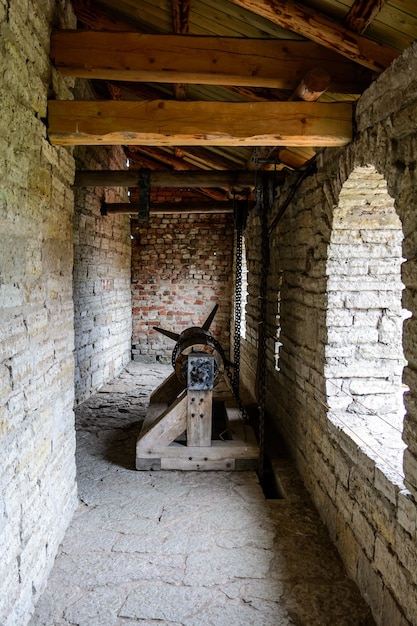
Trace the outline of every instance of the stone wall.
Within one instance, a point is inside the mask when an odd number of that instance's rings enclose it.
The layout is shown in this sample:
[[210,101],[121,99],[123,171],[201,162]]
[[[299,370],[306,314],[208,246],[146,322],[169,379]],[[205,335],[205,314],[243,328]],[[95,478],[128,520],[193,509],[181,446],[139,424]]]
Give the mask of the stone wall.
[[220,343],[227,354],[229,347],[229,337],[232,300],[231,296],[233,245],[233,221],[230,215],[197,215],[184,216],[179,214],[172,216],[153,216],[148,224],[132,223],[133,245],[132,254],[133,344],[133,359],[170,359],[175,342],[152,329],[154,325],[179,333],[191,326],[201,326],[216,303],[220,306],[210,330]]
[[[311,495],[345,563],[349,576],[355,579],[380,626],[411,626],[417,623],[417,330],[415,318],[417,303],[417,220],[416,179],[417,49],[414,44],[363,95],[356,108],[357,135],[346,149],[326,150],[317,157],[317,173],[305,177],[271,236],[267,313],[267,410],[283,433]],[[386,435],[377,455],[370,434],[368,421],[358,425],[356,418],[361,412],[349,410],[342,393],[334,394],[333,381],[351,394],[350,406],[362,398],[375,407],[374,424],[382,424],[379,393],[386,393],[399,379],[401,367],[400,323],[400,266],[403,286],[402,307],[413,314],[404,322],[402,343],[406,362],[402,380],[408,387],[403,437],[406,445],[402,477],[390,462],[391,438]],[[248,223],[246,242],[250,275],[247,311],[247,338],[242,347],[243,377],[253,394],[256,369],[258,303],[261,250],[259,244],[260,217],[253,212]],[[362,239],[362,258],[356,242],[337,253],[337,240],[347,236],[341,230],[340,210],[356,217],[379,210],[380,225],[378,231],[357,223],[348,236]],[[286,201],[297,176],[280,190],[269,218],[269,224]],[[277,324],[280,337],[279,363],[275,366]],[[399,239],[393,212],[394,206],[403,229]],[[346,428],[346,412],[355,418]],[[397,254],[401,238],[403,263]],[[278,296],[280,300],[279,321],[276,316]],[[344,267],[335,268],[342,259]]]
[[48,57],[50,29],[76,27],[67,3],[40,0],[36,3],[18,0],[0,2],[0,57],[3,63],[0,78],[0,235],[1,243],[0,266],[0,456],[1,460],[0,537],[0,623],[4,626],[24,626],[44,584],[59,545],[76,505],[75,464],[74,460],[75,444],[73,417],[74,388],[72,275],[73,263],[72,236],[74,160],[69,149],[52,147],[47,139],[46,119],[48,89],[58,97],[70,97],[71,82],[63,79],[52,70]]
[[[131,358],[131,339],[132,325],[130,280],[131,276],[131,255],[130,220],[128,216],[102,216],[100,210],[102,202],[120,202],[128,200],[123,189],[111,188],[83,188],[75,190],[74,242],[74,300],[75,322],[75,393],[77,403],[85,400],[107,380],[120,372]],[[122,151],[119,147],[107,148],[79,148],[76,152],[77,169],[124,169],[126,160]]]

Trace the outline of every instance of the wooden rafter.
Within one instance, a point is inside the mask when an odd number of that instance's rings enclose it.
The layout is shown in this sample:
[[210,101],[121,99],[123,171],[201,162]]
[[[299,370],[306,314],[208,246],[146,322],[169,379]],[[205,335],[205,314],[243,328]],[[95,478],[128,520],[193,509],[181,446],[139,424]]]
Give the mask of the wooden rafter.
[[369,26],[376,17],[387,0],[355,0],[348,13],[344,21],[345,25],[353,31],[362,34],[366,31]]
[[120,31],[130,31],[135,30],[127,21],[118,18],[113,13],[102,6],[98,6],[93,0],[71,0],[72,7],[77,18],[86,25],[97,30]]
[[48,128],[49,139],[53,145],[159,145],[258,146],[263,145],[276,146],[280,145],[291,146],[343,146],[350,142],[352,137],[352,107],[349,103],[271,102],[246,103],[210,102],[142,101],[138,102],[124,101],[49,101]]
[[293,0],[229,0],[234,4],[261,16],[282,27],[297,33],[352,60],[357,63],[375,71],[380,72],[387,68],[399,54],[397,51],[366,38],[315,10]]
[[[141,160],[142,167],[147,167],[146,163],[150,164],[150,169],[155,170],[165,169],[167,172],[173,167],[175,171],[202,171],[197,166],[184,162],[182,159],[172,155],[162,149],[158,148],[143,146],[135,146],[132,151],[125,149],[126,156],[129,158],[131,157],[134,162],[138,160],[138,155]],[[213,200],[221,201],[227,199],[229,196],[220,190],[215,190],[211,188],[197,188],[196,191]],[[135,170],[134,166],[131,171]]]
[[[78,19],[84,24],[90,28],[96,30],[121,31],[139,32],[139,30],[126,21],[121,20],[101,6],[94,5],[91,0],[72,0],[73,9]],[[262,88],[234,87],[230,86],[229,90],[240,94],[245,100],[267,100],[271,99],[280,100],[286,100],[286,95],[281,93],[277,90],[267,90]],[[161,92],[149,85],[125,82],[120,84],[121,87],[129,91],[139,98],[144,100],[157,99],[161,97]],[[166,93],[162,96],[166,99],[171,99]],[[366,80],[366,77],[357,78],[360,80]]]
[[132,155],[133,160],[135,160],[135,155],[139,155],[140,158],[147,157],[157,162],[155,165],[155,169],[159,169],[164,168],[168,169],[172,168],[177,171],[180,170],[195,170],[199,169],[183,162],[183,160],[167,152],[162,149],[148,146],[134,146],[131,151],[126,152],[127,156]]
[[172,12],[173,32],[177,34],[189,34],[189,20],[190,4],[190,0],[171,0]]
[[[157,171],[161,169],[166,169],[163,167],[161,167],[161,164],[157,162],[153,158],[142,152],[135,149],[136,147],[132,146],[133,150],[126,147],[124,151],[127,158],[141,168],[146,169],[153,171]],[[134,169],[131,164],[129,169]]]
[[[172,12],[173,32],[176,34],[187,35],[189,32],[189,22],[190,0],[171,0]],[[177,100],[186,100],[187,93],[186,92],[186,85],[183,83],[174,83],[174,92]]]
[[[196,146],[191,148],[189,146],[183,157],[183,161],[189,165],[195,164],[206,169],[212,168],[220,170],[235,169],[237,164],[225,155],[216,154],[208,148],[201,148]],[[245,162],[242,160],[241,165]]]
[[56,66],[64,75],[104,80],[174,83],[212,84],[216,85],[278,88],[293,91],[306,74],[318,66],[328,73],[331,90],[341,93],[360,93],[371,83],[371,73],[361,69],[355,64],[313,42],[286,40],[204,37],[177,35],[152,35],[133,32],[129,33],[90,31],[62,31],[51,34],[51,56]]

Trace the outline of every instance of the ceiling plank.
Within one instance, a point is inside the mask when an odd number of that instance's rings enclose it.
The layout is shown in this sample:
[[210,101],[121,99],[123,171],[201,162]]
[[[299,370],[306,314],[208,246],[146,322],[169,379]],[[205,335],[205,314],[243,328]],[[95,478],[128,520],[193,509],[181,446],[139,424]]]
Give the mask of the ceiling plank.
[[261,16],[282,27],[297,33],[352,60],[357,63],[375,71],[381,72],[388,67],[399,54],[399,52],[362,36],[312,8],[306,6],[293,0],[229,0],[234,4]]
[[372,73],[315,43],[285,40],[203,37],[180,35],[152,35],[133,32],[129,33],[90,31],[58,31],[51,35],[51,57],[62,74],[83,78],[125,81],[233,85],[287,89],[293,91],[306,73],[319,66],[331,76],[330,90],[340,93],[360,93],[371,83]]
[[[150,183],[152,187],[169,188],[183,187],[194,188],[204,187],[213,188],[219,187],[232,188],[253,188],[255,185],[253,172],[242,170],[227,171],[209,170],[207,171],[154,171],[150,172]],[[76,172],[74,187],[138,187],[139,170],[80,170]]]
[[160,169],[164,167],[168,169],[171,167],[175,170],[184,170],[201,169],[196,167],[194,168],[179,158],[158,148],[146,146],[133,146],[131,151],[127,151],[132,155],[133,160],[135,160],[135,155],[139,155],[139,159],[144,155],[157,162],[155,169]]
[[376,17],[387,0],[355,0],[348,13],[344,21],[345,25],[353,31],[362,34],[364,33]]
[[228,146],[307,146],[343,146],[350,142],[352,137],[352,107],[350,103],[282,102],[259,102],[253,103],[155,101],[48,101],[48,134],[52,145],[130,145],[178,146],[195,145]]

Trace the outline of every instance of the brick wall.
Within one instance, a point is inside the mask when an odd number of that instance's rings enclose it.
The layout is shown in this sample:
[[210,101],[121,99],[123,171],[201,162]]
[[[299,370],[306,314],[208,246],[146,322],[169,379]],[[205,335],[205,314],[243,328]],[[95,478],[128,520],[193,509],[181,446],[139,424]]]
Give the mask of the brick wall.
[[[111,377],[119,373],[131,357],[131,291],[130,287],[131,259],[130,220],[128,216],[101,216],[100,209],[103,200],[109,203],[127,201],[126,190],[114,188],[84,188],[76,190],[74,226],[74,301],[75,323],[75,393],[77,402],[83,401]],[[81,169],[124,169],[126,160],[120,147],[107,148],[78,148],[76,152],[77,167]]]
[[132,222],[133,245],[132,258],[133,338],[132,343],[133,359],[170,359],[175,342],[152,329],[154,325],[179,333],[191,326],[200,326],[217,302],[219,308],[210,331],[221,343],[226,353],[229,348],[229,331],[231,311],[231,293],[233,245],[233,220],[229,215],[207,216],[197,214],[188,216],[183,215],[152,217],[148,225]]
[[[415,132],[417,48],[414,44],[366,92],[357,105],[358,135],[346,149],[325,150],[317,159],[317,173],[305,178],[271,237],[267,318],[267,410],[284,435],[317,507],[345,563],[349,575],[356,580],[379,625],[411,626],[417,623],[417,334],[416,322],[417,230],[416,181],[417,136]],[[400,379],[402,364],[400,297],[403,286],[402,306],[414,315],[403,326],[403,345],[406,362],[402,381],[411,389],[404,399],[407,411],[404,428],[404,482],[396,469],[374,454],[374,445],[367,440],[370,431],[356,421],[361,411],[346,404],[344,393],[335,393],[331,382],[335,382],[356,398],[363,399],[390,419],[391,401],[381,403],[378,394],[389,394]],[[248,224],[246,242],[250,275],[247,311],[247,338],[242,344],[243,377],[252,394],[256,372],[258,303],[261,253],[259,242],[260,219],[253,211]],[[375,416],[382,444],[380,450],[389,461],[392,445],[391,437],[383,434],[383,422]],[[296,175],[280,191],[269,218],[270,224],[295,182]],[[274,368],[274,345],[278,322],[280,327],[279,369]],[[339,410],[353,418],[353,433],[336,418]],[[276,318],[277,295],[280,299],[279,322]],[[372,214],[373,229],[365,218]]]
[[74,162],[69,149],[52,147],[48,141],[45,123],[48,89],[52,88],[57,97],[70,97],[71,81],[62,79],[52,69],[48,59],[50,28],[75,28],[75,21],[64,2],[39,1],[35,3],[16,0],[0,4],[0,56],[3,62],[0,77],[0,163],[1,176],[0,199],[0,312],[0,456],[1,460],[0,537],[0,623],[4,626],[24,626],[44,584],[62,537],[76,505],[73,408],[74,346],[72,288],[72,235]]

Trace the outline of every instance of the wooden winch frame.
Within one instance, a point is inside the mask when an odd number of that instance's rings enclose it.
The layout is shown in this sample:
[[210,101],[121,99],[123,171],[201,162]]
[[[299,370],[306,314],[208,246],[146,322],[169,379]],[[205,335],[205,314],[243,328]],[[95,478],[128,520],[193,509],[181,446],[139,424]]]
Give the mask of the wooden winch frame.
[[[152,394],[147,414],[137,441],[136,454],[136,469],[141,470],[239,470],[258,469],[259,449],[252,428],[243,421],[227,379],[223,374],[224,365],[216,350],[208,349],[206,345],[188,342],[177,360],[176,369]],[[222,401],[227,415],[226,429],[231,439],[212,439],[213,400]]]

